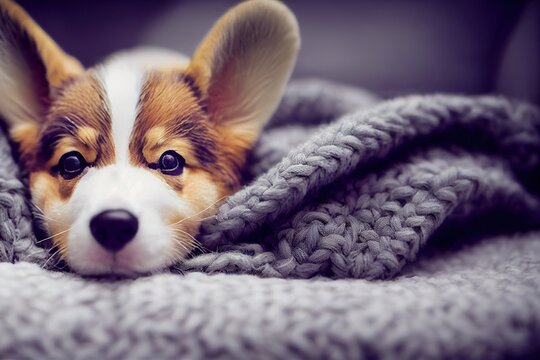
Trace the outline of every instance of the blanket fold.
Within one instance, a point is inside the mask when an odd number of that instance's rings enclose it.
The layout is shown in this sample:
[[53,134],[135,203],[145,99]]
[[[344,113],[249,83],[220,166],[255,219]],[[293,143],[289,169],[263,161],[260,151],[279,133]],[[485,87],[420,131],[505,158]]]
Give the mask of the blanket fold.
[[[408,261],[412,261],[422,246],[439,226],[456,211],[501,207],[530,219],[530,224],[538,223],[539,205],[537,197],[530,193],[538,193],[538,168],[540,144],[540,113],[534,106],[498,97],[467,97],[440,95],[407,97],[374,104],[375,98],[367,99],[354,90],[314,81],[289,88],[283,105],[255,150],[252,168],[258,177],[248,186],[228,199],[220,208],[216,216],[203,223],[200,237],[203,244],[211,249],[237,250],[238,254],[213,253],[186,261],[182,268],[209,271],[239,271],[279,277],[308,277],[321,274],[337,277],[387,278],[395,275]],[[265,242],[266,248],[248,244],[261,242],[261,236],[271,237]],[[324,126],[312,127],[329,121],[330,114],[341,117]],[[271,235],[256,232],[262,228],[270,229]],[[345,104],[329,108],[327,104]],[[302,137],[302,124],[306,131]]]

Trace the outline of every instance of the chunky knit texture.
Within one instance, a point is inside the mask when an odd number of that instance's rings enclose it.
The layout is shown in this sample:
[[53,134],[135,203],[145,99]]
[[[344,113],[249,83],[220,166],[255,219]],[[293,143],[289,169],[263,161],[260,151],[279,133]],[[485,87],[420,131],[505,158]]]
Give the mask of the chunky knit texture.
[[306,359],[531,359],[540,357],[540,232],[520,236],[491,238],[458,252],[440,253],[436,256],[423,256],[402,275],[390,281],[310,279],[306,280],[263,279],[250,275],[189,273],[184,276],[165,274],[131,280],[107,280],[81,279],[75,275],[44,270],[32,263],[0,264],[0,358],[12,359]]
[[36,237],[33,230],[31,210],[32,207],[28,199],[28,189],[21,179],[19,169],[12,156],[12,151],[7,139],[0,130],[0,262],[28,261],[33,262],[44,263],[47,258],[47,251],[36,246]]
[[[507,213],[496,220],[505,223],[505,218],[519,216],[526,223],[538,223],[540,212],[539,198],[530,194],[539,190],[540,114],[536,107],[499,97],[415,96],[388,101],[367,109],[376,99],[357,91],[318,82],[305,82],[290,88],[282,106],[255,150],[250,173],[258,176],[250,185],[234,195],[221,206],[216,216],[202,224],[201,242],[209,248],[235,250],[236,254],[219,251],[196,257],[182,264],[184,269],[255,273],[265,276],[305,278],[322,274],[337,278],[349,277],[374,279],[391,277],[416,256],[419,250],[439,227],[457,214],[473,218],[480,213],[500,209]],[[328,125],[320,124],[337,118]]]
[[[491,359],[540,357],[540,232],[536,231],[540,222],[540,111],[533,106],[499,97],[471,97],[438,95],[405,97],[383,102],[367,92],[320,81],[304,81],[291,84],[281,105],[251,155],[246,172],[246,186],[220,206],[216,215],[204,221],[199,239],[210,251],[192,256],[165,274],[137,279],[80,279],[76,275],[42,269],[52,264],[44,242],[36,245],[27,193],[4,136],[0,136],[0,261],[0,325],[0,357],[73,359],[162,358],[282,359],[287,358],[454,358]],[[202,274],[221,272],[244,274]]]

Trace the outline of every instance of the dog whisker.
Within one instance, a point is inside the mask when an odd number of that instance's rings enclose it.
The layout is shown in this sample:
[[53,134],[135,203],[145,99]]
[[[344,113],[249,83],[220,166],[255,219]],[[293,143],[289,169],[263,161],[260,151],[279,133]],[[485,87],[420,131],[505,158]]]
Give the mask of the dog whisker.
[[[203,253],[207,253],[211,251],[205,248],[192,236],[188,233],[180,229],[170,229],[174,238],[177,240],[177,244],[185,251],[176,257],[181,260],[187,257],[193,257],[193,250],[198,250]],[[188,248],[189,245],[192,248]]]
[[55,234],[50,236],[43,239],[39,239],[35,244],[39,244],[50,239],[55,238],[55,237],[63,234],[72,230],[72,227],[71,227],[67,229],[59,232]]
[[174,232],[177,232],[183,235],[187,235],[188,238],[183,237],[179,240],[188,240],[189,244],[190,245],[203,252],[209,252],[210,250],[206,248],[195,238],[192,235],[185,231],[181,229],[177,228],[172,228],[174,229],[170,229]]
[[213,203],[207,207],[200,211],[192,215],[182,219],[170,225],[172,226],[180,224],[185,221],[197,216],[203,213],[211,208],[226,198],[228,196],[223,196],[223,197],[217,200]]
[[44,219],[52,221],[57,222],[64,225],[68,225],[66,222],[56,219],[46,216],[45,213],[38,205],[34,204],[32,205],[40,212],[36,212],[35,215],[36,216],[42,218],[40,219]]
[[43,267],[46,268],[48,263],[57,256],[57,255],[65,250],[65,248],[61,246],[56,251],[52,253],[44,264]]

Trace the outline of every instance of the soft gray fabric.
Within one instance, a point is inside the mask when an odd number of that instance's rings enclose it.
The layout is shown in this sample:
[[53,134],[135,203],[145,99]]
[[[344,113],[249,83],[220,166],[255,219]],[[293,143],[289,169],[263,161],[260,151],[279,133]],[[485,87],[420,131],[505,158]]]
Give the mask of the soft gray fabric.
[[12,156],[11,148],[4,134],[0,130],[0,262],[28,261],[44,263],[47,258],[47,253],[36,246],[36,238],[32,228],[31,206],[26,195],[28,191],[27,188],[20,178],[20,172]]
[[[2,221],[0,261],[20,263],[0,265],[0,357],[73,359],[112,358],[357,358],[504,358],[540,356],[540,265],[539,196],[540,113],[533,106],[499,97],[415,96],[382,102],[366,92],[319,81],[304,81],[291,84],[282,104],[252,153],[246,173],[248,185],[225,202],[215,216],[203,222],[200,240],[211,252],[195,255],[167,273],[133,280],[83,279],[19,261],[27,260],[48,268],[52,263],[46,250],[36,246],[25,192],[7,142],[0,135],[0,214]],[[199,272],[247,273],[253,275],[205,274]]]
[[315,359],[483,359],[538,358],[540,333],[540,232],[522,236],[494,238],[456,253],[443,254],[422,260],[402,276],[390,281],[344,280],[303,280],[263,279],[251,275],[164,274],[133,280],[103,282],[79,278],[74,275],[46,271],[33,264],[0,264],[0,357],[23,359],[282,359],[310,358]]

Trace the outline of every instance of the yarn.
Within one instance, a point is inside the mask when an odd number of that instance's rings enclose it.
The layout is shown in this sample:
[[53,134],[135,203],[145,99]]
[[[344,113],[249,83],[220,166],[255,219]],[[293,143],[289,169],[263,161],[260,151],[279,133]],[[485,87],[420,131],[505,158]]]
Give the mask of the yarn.
[[0,262],[28,261],[33,262],[43,263],[47,257],[47,251],[36,246],[36,238],[34,231],[32,222],[31,205],[28,199],[28,192],[27,187],[21,180],[21,175],[18,167],[13,158],[10,145],[5,136],[0,132]]

